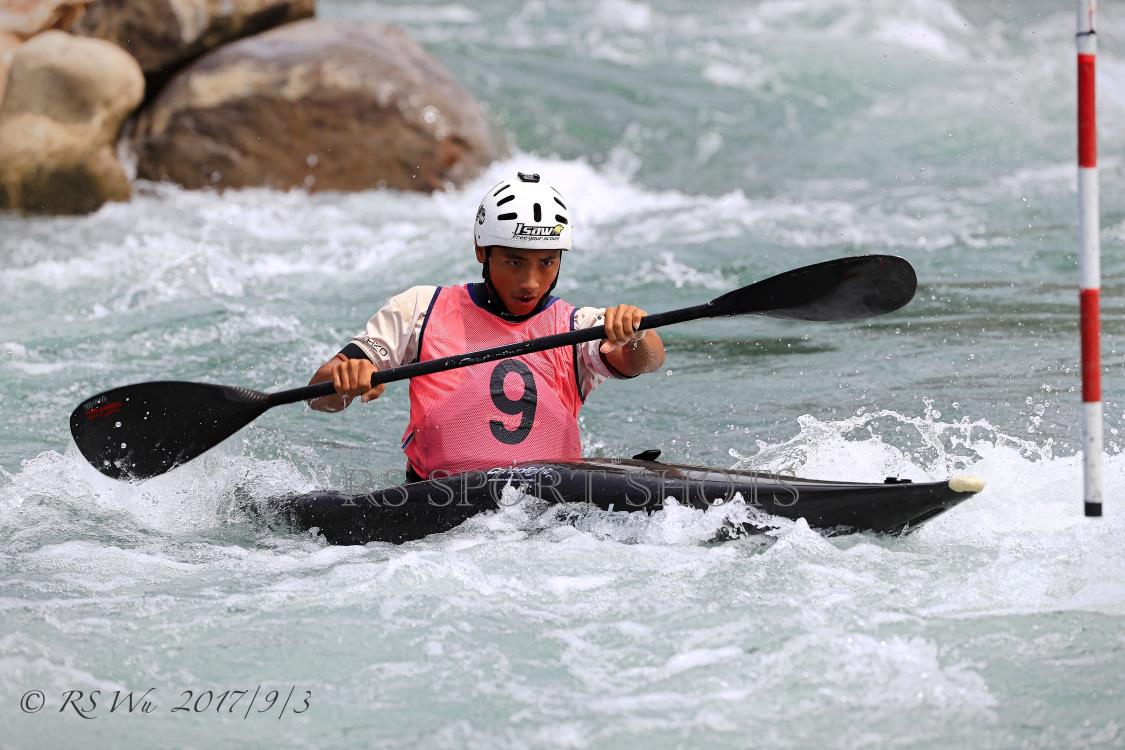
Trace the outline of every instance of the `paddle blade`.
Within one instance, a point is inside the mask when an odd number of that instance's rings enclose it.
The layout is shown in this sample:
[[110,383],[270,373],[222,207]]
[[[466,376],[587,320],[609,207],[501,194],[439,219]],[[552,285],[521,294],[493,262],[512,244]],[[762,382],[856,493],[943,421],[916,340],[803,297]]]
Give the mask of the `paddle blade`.
[[842,321],[866,318],[891,312],[904,306],[913,298],[917,285],[917,277],[910,263],[901,257],[884,255],[871,255],[838,259],[812,265],[786,272],[723,295],[712,302],[721,315],[756,314],[777,318],[813,321]]
[[253,420],[269,407],[267,394],[242,388],[197,383],[168,381],[140,383],[109,390],[86,401],[74,410],[70,418],[71,433],[82,455],[100,472],[115,479],[143,479],[158,475],[197,456],[216,445]]

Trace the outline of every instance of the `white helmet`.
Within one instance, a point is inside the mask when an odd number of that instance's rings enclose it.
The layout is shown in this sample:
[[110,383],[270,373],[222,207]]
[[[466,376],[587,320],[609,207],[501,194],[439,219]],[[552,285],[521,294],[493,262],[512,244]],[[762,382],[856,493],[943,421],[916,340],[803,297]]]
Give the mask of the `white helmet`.
[[569,250],[572,246],[572,230],[566,205],[558,191],[546,183],[541,183],[539,174],[527,174],[517,172],[517,179],[500,182],[488,191],[479,206],[474,227],[475,244],[484,248],[495,245],[528,249],[556,249]]

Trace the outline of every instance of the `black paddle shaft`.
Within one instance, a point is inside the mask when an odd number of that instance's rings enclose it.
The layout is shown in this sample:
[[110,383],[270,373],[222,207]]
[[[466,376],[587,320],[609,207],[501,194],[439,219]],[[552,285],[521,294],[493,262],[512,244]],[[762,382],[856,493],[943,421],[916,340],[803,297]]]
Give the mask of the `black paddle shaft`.
[[[371,386],[393,382],[453,369],[527,354],[605,338],[604,325],[592,328],[581,329],[458,355],[401,366],[372,373]],[[643,318],[638,330],[645,330],[715,315],[711,309],[712,303],[647,316]],[[331,380],[313,385],[270,394],[270,406],[274,406],[323,397],[336,393]]]
[[[896,256],[872,255],[828,261],[787,272],[725,294],[705,304],[644,316],[638,330],[647,330],[703,318],[755,314],[778,318],[825,322],[866,318],[899,309],[913,297],[917,284],[916,274],[908,262]],[[462,367],[605,338],[604,326],[567,332],[464,354],[411,364],[373,373],[372,386]],[[323,397],[336,393],[332,383],[326,382],[271,394],[270,407]]]
[[[140,383],[109,390],[81,403],[70,416],[71,432],[81,453],[98,471],[115,478],[146,478],[159,475],[215,446],[272,407],[329,396],[336,391],[330,381],[270,394],[237,387],[177,381]],[[640,325],[641,331],[702,318],[750,314],[811,321],[842,321],[870,317],[899,309],[912,299],[918,281],[908,261],[895,256],[873,255],[832,260],[780,274],[723,295],[702,305],[645,316]],[[372,386],[603,338],[604,325],[374,372]]]

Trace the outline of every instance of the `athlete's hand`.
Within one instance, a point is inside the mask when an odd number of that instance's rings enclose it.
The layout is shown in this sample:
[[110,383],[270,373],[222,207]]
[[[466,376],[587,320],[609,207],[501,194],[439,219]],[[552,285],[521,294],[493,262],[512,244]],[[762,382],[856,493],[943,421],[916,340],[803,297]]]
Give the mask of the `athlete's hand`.
[[368,402],[377,398],[382,395],[385,389],[385,384],[380,384],[371,388],[371,377],[377,368],[369,361],[365,359],[348,359],[339,361],[337,365],[331,370],[332,380],[336,392],[350,399],[360,395],[362,402]]
[[637,331],[641,321],[647,314],[644,310],[632,305],[618,305],[605,309],[605,324],[606,336],[601,345],[601,352],[607,354],[622,348],[628,344],[639,341],[646,335],[647,331]]

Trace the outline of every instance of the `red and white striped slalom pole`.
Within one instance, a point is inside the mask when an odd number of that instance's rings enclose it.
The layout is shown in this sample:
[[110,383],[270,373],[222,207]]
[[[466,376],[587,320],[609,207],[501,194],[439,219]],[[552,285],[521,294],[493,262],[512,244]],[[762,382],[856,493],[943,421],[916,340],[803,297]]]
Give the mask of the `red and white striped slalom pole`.
[[1099,303],[1100,271],[1099,216],[1099,190],[1096,152],[1095,71],[1096,37],[1095,30],[1096,0],[1077,0],[1077,78],[1078,182],[1078,227],[1080,294],[1080,324],[1084,449],[1084,507],[1086,517],[1102,516],[1102,483],[1101,464],[1103,444],[1103,410],[1100,380]]

